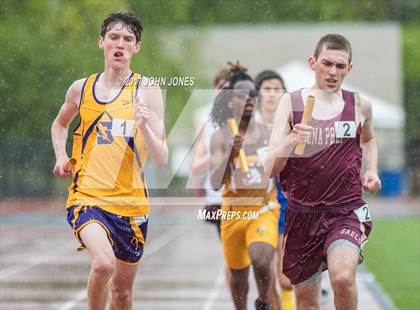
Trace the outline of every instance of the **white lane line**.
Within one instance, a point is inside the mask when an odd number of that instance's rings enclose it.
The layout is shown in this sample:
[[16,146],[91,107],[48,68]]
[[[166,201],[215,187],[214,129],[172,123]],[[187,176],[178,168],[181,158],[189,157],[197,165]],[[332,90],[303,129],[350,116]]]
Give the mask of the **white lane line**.
[[73,249],[69,249],[67,245],[64,247],[58,248],[54,248],[54,253],[51,255],[46,257],[45,254],[41,256],[30,257],[28,261],[21,261],[19,265],[5,269],[1,270],[0,277],[0,281],[1,281],[13,275],[21,273],[38,265],[42,264],[47,263],[56,259],[61,256],[61,257],[70,252]]
[[[177,238],[190,228],[183,225],[173,231],[169,235],[169,233],[164,234],[156,238],[156,240],[151,241],[144,254],[142,260],[149,258],[173,240]],[[78,303],[87,298],[86,287],[76,293],[76,296],[72,299],[59,307],[58,310],[70,310],[74,308]]]
[[82,289],[84,290],[80,290],[73,299],[67,302],[59,307],[58,310],[69,310],[73,308],[75,306],[81,301],[85,299],[86,299],[87,295],[86,289]]
[[222,268],[219,273],[215,280],[214,285],[202,309],[205,310],[211,310],[213,307],[213,305],[223,287],[225,276],[224,268]]
[[146,242],[144,255],[142,259],[147,259],[173,240],[177,238],[190,228],[189,226],[182,225],[172,231],[169,232],[169,231],[163,234],[154,240],[150,242],[149,246],[146,240]]

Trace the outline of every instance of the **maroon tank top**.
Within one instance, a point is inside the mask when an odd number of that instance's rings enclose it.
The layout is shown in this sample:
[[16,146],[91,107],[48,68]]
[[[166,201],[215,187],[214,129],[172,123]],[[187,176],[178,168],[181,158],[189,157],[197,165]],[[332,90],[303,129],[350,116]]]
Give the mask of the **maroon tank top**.
[[[361,125],[355,126],[355,93],[342,90],[344,105],[342,113],[333,119],[325,120],[312,119],[313,132],[310,139],[305,146],[305,152],[303,156],[297,156],[293,151],[279,177],[287,183],[289,206],[291,209],[337,207],[352,207],[357,208],[365,204],[362,198],[362,187],[360,174],[362,158],[362,151],[360,144]],[[301,90],[290,93],[291,98],[294,124],[300,123],[303,115],[303,105]]]

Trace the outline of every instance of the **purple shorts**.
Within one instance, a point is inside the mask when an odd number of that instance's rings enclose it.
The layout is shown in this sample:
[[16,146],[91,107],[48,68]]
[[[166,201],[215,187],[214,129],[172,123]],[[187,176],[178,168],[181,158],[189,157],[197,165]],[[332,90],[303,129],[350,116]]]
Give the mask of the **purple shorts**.
[[283,267],[283,271],[293,284],[301,283],[317,273],[322,269],[327,269],[327,253],[328,249],[332,243],[338,240],[342,240],[349,241],[344,243],[357,249],[361,252],[364,245],[368,240],[368,236],[372,228],[372,223],[367,205],[359,207],[321,208],[314,210],[290,208],[286,210]]
[[81,245],[81,250],[85,247],[79,235],[81,229],[90,223],[95,222],[101,225],[106,232],[116,258],[128,264],[137,264],[142,256],[147,233],[148,221],[148,216],[143,216],[133,217],[121,216],[107,212],[95,206],[83,206],[75,205],[68,208],[67,220],[74,232]]

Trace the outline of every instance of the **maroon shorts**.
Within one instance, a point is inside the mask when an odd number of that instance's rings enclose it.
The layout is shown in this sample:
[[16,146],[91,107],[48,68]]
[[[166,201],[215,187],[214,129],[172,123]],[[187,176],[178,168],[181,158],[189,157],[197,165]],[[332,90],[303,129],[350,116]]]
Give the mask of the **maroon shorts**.
[[301,283],[320,271],[320,268],[327,269],[327,251],[329,247],[334,241],[341,240],[345,240],[351,242],[350,246],[354,246],[361,250],[368,239],[368,236],[372,228],[372,223],[367,205],[359,207],[321,208],[314,210],[290,208],[286,209],[284,248],[283,271],[293,284]]

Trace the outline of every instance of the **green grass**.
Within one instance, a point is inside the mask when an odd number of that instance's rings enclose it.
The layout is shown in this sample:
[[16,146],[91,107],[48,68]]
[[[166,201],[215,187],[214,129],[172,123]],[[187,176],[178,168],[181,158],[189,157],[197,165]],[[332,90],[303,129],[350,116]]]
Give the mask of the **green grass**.
[[374,220],[374,226],[367,245],[364,251],[365,262],[369,270],[374,273],[375,277],[382,287],[389,295],[399,309],[420,309],[420,217],[414,217],[412,218],[382,219]]

